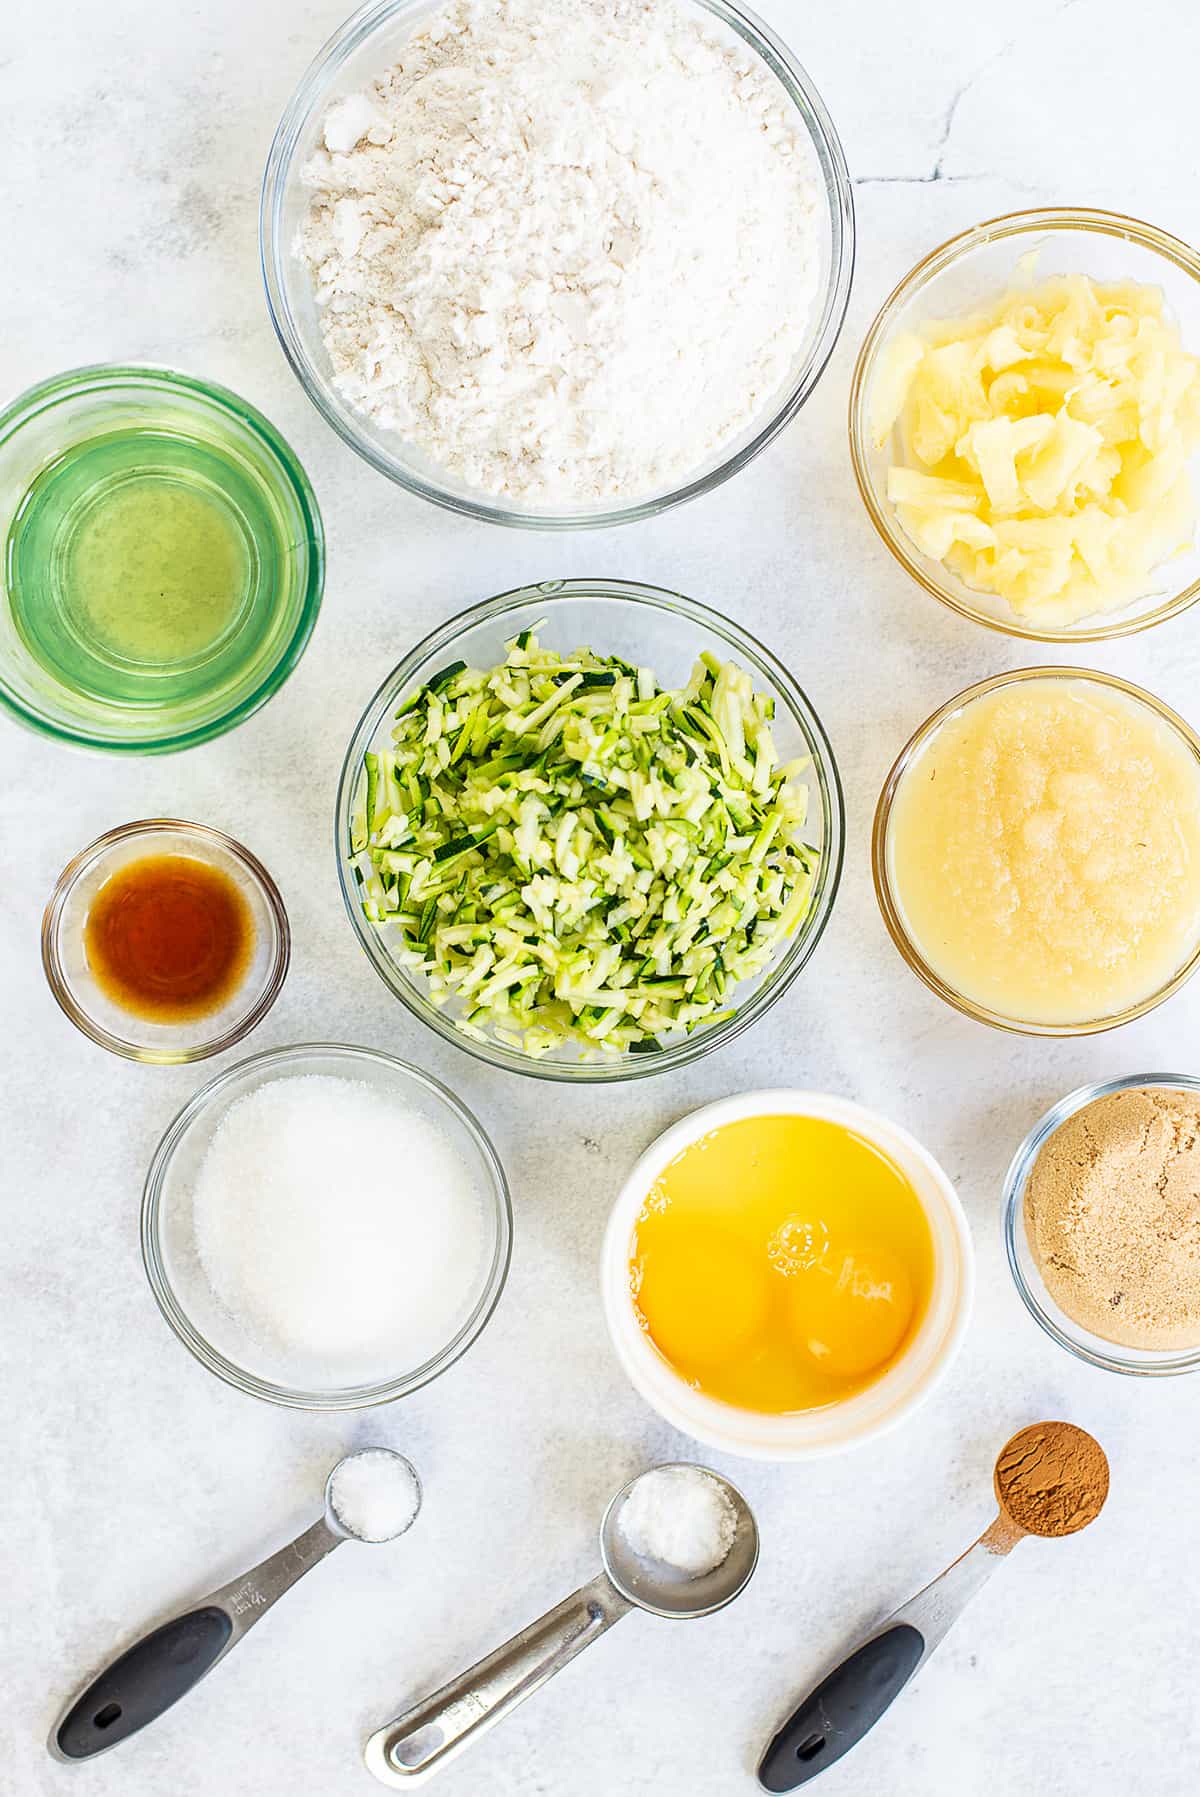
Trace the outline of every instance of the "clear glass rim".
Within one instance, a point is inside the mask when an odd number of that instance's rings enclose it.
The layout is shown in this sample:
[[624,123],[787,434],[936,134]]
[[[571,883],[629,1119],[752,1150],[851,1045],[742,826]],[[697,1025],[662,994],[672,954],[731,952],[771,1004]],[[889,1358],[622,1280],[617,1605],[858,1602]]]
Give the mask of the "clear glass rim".
[[1016,616],[996,616],[968,602],[926,570],[879,493],[871,472],[866,423],[868,388],[877,358],[887,340],[897,313],[934,278],[984,245],[1012,237],[1055,230],[1097,234],[1129,241],[1160,255],[1200,284],[1200,255],[1186,243],[1146,221],[1094,208],[1038,208],[1006,214],[972,226],[936,247],[908,272],[887,297],[871,324],[858,355],[851,379],[848,414],[850,456],[858,490],[873,528],[908,575],[950,610],[1000,634],[1028,641],[1071,644],[1105,641],[1136,634],[1179,614],[1200,598],[1200,579],[1193,581],[1152,609],[1135,617],[1078,627],[1038,627]]
[[308,566],[296,622],[278,658],[260,681],[233,706],[199,725],[150,737],[111,737],[79,725],[69,725],[41,714],[10,689],[0,670],[0,702],[21,724],[55,740],[110,753],[148,755],[174,752],[212,740],[245,721],[281,688],[305,652],[320,610],[325,578],[325,542],[322,518],[315,494],[300,461],[274,425],[248,401],[224,386],[151,364],[94,364],[68,370],[28,388],[0,411],[0,446],[33,420],[65,401],[110,388],[120,391],[163,390],[204,402],[249,430],[263,444],[278,472],[279,483],[298,507],[305,525]]
[[1002,1190],[1001,1225],[1007,1262],[1017,1290],[1031,1316],[1054,1342],[1078,1359],[1103,1370],[1128,1376],[1167,1377],[1190,1372],[1200,1367],[1200,1346],[1193,1350],[1143,1351],[1121,1349],[1117,1344],[1101,1344],[1101,1338],[1074,1333],[1081,1328],[1059,1311],[1048,1311],[1031,1288],[1020,1263],[1017,1234],[1024,1229],[1024,1195],[1029,1174],[1044,1143],[1069,1118],[1094,1100],[1127,1090],[1150,1086],[1200,1092],[1200,1078],[1187,1074],[1143,1073],[1090,1083],[1073,1090],[1046,1111],[1025,1138],[1009,1163]]
[[[647,585],[616,580],[574,579],[519,587],[460,612],[421,640],[375,690],[352,734],[339,778],[334,827],[334,849],[343,901],[356,936],[380,979],[408,1010],[448,1042],[492,1066],[540,1079],[588,1084],[644,1078],[687,1065],[740,1036],[781,997],[809,960],[828,923],[840,882],[845,846],[844,804],[839,771],[824,727],[801,687],[783,665],[742,626],[694,600]],[[585,599],[616,600],[678,615],[728,643],[782,695],[809,746],[822,809],[822,853],[812,906],[803,924],[778,958],[773,976],[758,986],[728,1020],[658,1052],[623,1056],[619,1060],[571,1063],[541,1061],[498,1044],[469,1038],[397,970],[377,934],[364,919],[350,864],[350,815],[364,753],[376,736],[398,696],[433,657],[451,648],[465,632],[532,603],[550,614],[560,602]]]
[[[54,999],[68,1019],[93,1043],[120,1057],[148,1065],[177,1066],[206,1059],[236,1044],[252,1032],[271,1009],[284,983],[290,965],[291,933],[287,912],[279,888],[264,864],[242,843],[213,827],[178,818],[161,817],[137,820],[110,829],[80,851],[67,863],[57,880],[43,912],[40,941],[43,970]],[[217,1036],[188,1048],[158,1049],[111,1032],[81,1006],[72,989],[60,956],[59,937],[62,915],[79,879],[115,846],[139,836],[151,837],[166,834],[191,837],[200,848],[219,849],[236,861],[258,890],[272,922],[274,946],[266,979],[251,1009]]]
[[[511,1196],[503,1168],[492,1142],[474,1115],[452,1091],[428,1073],[385,1052],[347,1044],[310,1042],[264,1051],[228,1067],[199,1089],[168,1125],[154,1153],[145,1180],[141,1217],[141,1247],[144,1268],[158,1307],[177,1338],[206,1369],[242,1393],[282,1407],[310,1411],[358,1410],[389,1403],[421,1388],[459,1359],[479,1336],[493,1314],[505,1285],[511,1260],[513,1225]],[[249,1373],[215,1349],[191,1321],[178,1299],[168,1276],[160,1242],[162,1196],[175,1151],[194,1120],[219,1101],[227,1089],[250,1070],[286,1067],[315,1057],[345,1061],[351,1065],[367,1061],[419,1085],[447,1107],[471,1137],[488,1171],[496,1232],[492,1263],[475,1309],[444,1348],[414,1370],[396,1379],[324,1391],[285,1386]]]
[[1131,682],[1099,670],[1065,665],[1049,665],[1012,670],[984,679],[960,691],[929,716],[911,736],[890,769],[879,796],[873,822],[871,852],[873,880],[878,904],[890,937],[911,970],[943,1001],[974,1020],[1014,1034],[1058,1038],[1077,1037],[1101,1033],[1142,1017],[1177,992],[1200,966],[1200,939],[1181,968],[1155,993],[1113,1015],[1070,1024],[1043,1024],[1010,1017],[977,1003],[944,981],[926,961],[907,929],[889,869],[888,843],[895,796],[911,764],[951,716],[983,696],[1006,685],[1037,679],[1086,681],[1114,690],[1141,704],[1174,729],[1200,767],[1200,739],[1184,719],[1157,696]]
[[817,384],[836,346],[848,306],[855,252],[853,188],[843,148],[826,106],[807,74],[780,39],[751,11],[728,0],[691,0],[740,36],[780,81],[804,119],[825,188],[831,223],[830,268],[810,353],[783,400],[747,445],[705,474],[665,494],[614,509],[544,515],[454,493],[399,467],[346,421],[329,400],[324,379],[308,358],[289,303],[286,267],[291,247],[281,230],[283,200],[299,139],[320,97],[337,72],[377,28],[417,6],[420,0],[369,0],[323,44],[291,96],[273,138],[263,176],[259,220],[260,262],[271,322],[282,351],[311,403],[337,435],[375,470],[413,494],[452,511],[488,522],[543,531],[601,528],[651,517],[712,490],[752,461],[795,417]]

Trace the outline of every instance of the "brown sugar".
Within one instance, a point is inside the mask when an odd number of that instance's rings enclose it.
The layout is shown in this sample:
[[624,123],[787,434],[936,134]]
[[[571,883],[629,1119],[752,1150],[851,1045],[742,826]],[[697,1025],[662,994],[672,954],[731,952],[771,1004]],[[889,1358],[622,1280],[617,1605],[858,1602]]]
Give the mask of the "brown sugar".
[[1025,1188],[1025,1219],[1030,1246],[1050,1296],[1073,1321],[1105,1340],[1135,1349],[1168,1351],[1200,1347],[1200,1094],[1166,1087],[1138,1087],[1099,1098],[1069,1117],[1042,1145]]
[[1042,1536],[1060,1536],[1075,1532],[1095,1520],[1109,1493],[1109,1465],[1100,1444],[1085,1430],[1066,1422],[1050,1421],[1029,1426],[1012,1437],[1001,1452],[995,1467],[995,1489],[1002,1511],[1026,1533]]

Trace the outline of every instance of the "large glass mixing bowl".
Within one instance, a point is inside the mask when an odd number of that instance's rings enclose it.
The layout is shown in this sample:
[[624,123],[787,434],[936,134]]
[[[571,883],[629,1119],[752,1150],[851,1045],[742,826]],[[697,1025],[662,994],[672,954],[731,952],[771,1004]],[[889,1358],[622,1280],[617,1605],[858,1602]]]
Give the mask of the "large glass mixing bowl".
[[704,24],[759,59],[780,83],[810,148],[811,177],[818,194],[820,263],[807,336],[787,380],[743,433],[676,486],[623,505],[522,506],[503,502],[458,482],[403,439],[353,408],[334,386],[311,276],[294,251],[310,199],[301,173],[318,144],[325,116],[336,99],[363,89],[392,65],[416,29],[442,9],[442,0],[374,0],[349,18],[318,53],[286,107],[271,147],[263,183],[260,218],[262,268],[272,320],[283,351],[313,404],[342,439],[375,469],[408,490],[452,510],[492,522],[543,530],[603,526],[651,516],[711,489],[746,465],[792,420],[811,394],[834,348],[845,315],[853,267],[854,237],[852,188],[843,150],[828,112],[806,73],[772,32],[750,12],[721,0],[684,0],[704,16]]

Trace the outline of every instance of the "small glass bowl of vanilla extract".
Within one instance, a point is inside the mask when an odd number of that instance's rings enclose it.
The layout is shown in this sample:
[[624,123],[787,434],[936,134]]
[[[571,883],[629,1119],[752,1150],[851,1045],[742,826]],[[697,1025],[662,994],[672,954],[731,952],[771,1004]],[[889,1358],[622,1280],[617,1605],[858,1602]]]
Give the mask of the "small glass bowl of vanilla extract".
[[206,1058],[240,1041],[263,1019],[282,987],[290,960],[290,928],[281,895],[269,872],[249,850],[217,829],[165,817],[129,823],[106,833],[75,856],[59,877],[42,919],[42,959],[48,982],[59,1007],[88,1038],[113,1053],[149,1064],[174,1065]]

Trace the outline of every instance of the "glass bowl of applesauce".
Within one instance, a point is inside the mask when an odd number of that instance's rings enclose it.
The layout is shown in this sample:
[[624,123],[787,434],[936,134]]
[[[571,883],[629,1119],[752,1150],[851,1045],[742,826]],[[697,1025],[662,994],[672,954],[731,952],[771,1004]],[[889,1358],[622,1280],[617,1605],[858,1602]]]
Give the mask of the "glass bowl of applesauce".
[[940,997],[970,1017],[999,1028],[1035,1035],[1080,1035],[1103,1031],[1141,1016],[1177,991],[1200,963],[1200,741],[1187,723],[1153,694],[1094,669],[1053,667],[1021,669],[980,682],[946,702],[912,736],[887,776],[875,814],[872,855],[876,892],[887,929],[908,965]]

